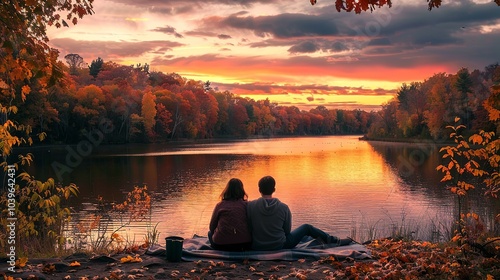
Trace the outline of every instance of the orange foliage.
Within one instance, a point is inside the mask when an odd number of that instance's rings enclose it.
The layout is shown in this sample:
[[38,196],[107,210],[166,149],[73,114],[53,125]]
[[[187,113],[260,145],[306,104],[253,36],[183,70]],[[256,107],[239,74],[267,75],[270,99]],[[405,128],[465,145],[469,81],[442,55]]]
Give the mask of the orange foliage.
[[[343,10],[348,12],[355,11],[356,14],[369,10],[372,11],[376,8],[381,8],[379,7],[387,6],[392,7],[392,0],[335,0],[335,6],[338,12]],[[442,5],[442,0],[427,0],[428,4],[428,9],[431,10],[434,8],[438,8]],[[315,5],[317,2],[317,0],[310,0],[311,5]],[[500,6],[500,0],[493,1]]]
[[136,219],[141,218],[145,215],[148,214],[151,206],[151,199],[147,191],[147,186],[139,187],[135,186],[133,191],[129,192],[125,201],[119,204],[114,205],[113,209],[123,213],[128,213],[131,219]]

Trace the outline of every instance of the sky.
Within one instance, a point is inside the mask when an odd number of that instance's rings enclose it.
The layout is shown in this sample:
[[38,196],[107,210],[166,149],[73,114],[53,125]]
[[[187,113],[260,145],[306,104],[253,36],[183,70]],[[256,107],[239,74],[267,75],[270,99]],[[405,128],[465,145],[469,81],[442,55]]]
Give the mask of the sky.
[[394,96],[403,83],[423,81],[437,73],[453,74],[462,68],[483,70],[486,65],[500,62],[500,9],[492,0],[444,1],[442,7],[429,11],[425,0],[393,0],[393,6],[380,8],[360,14],[335,11],[334,0],[318,0],[314,6],[307,0],[193,0],[189,1],[157,0],[94,0],[94,15],[83,17],[77,25],[58,29],[51,27],[48,31],[51,46],[59,49],[61,59],[68,53],[80,54],[88,64],[97,58],[127,65],[149,63],[150,70],[178,74],[189,79],[211,82],[214,88],[257,100],[268,99],[281,105],[296,106],[306,111],[321,105],[331,109],[359,109],[368,111],[377,110]]

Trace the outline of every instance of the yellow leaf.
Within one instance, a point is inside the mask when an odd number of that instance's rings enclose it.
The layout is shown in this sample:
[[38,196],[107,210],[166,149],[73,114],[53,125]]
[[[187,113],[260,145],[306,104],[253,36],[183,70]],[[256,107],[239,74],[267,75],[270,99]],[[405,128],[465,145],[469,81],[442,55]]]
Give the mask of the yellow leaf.
[[27,263],[28,259],[27,257],[22,257],[17,260],[16,259],[15,266],[17,268],[21,268],[25,267],[26,263]]
[[448,181],[452,180],[452,177],[450,173],[448,171],[445,176],[442,178],[441,182]]
[[469,139],[469,141],[473,142],[474,144],[478,144],[482,143],[483,139],[480,135],[476,134],[472,135]]
[[121,263],[124,263],[131,262],[132,259],[133,261],[133,257],[129,255],[125,256],[127,257],[122,257],[120,260]]
[[454,156],[453,150],[449,149],[448,151],[447,149],[447,154],[452,157]]
[[0,89],[9,89],[9,85],[6,83],[1,79],[0,80]]
[[494,280],[495,279],[494,276],[493,276],[489,274],[488,273],[486,279],[489,280]]
[[453,168],[454,164],[453,160],[452,162],[451,160],[448,165],[448,168],[449,170]]
[[130,261],[133,263],[138,263],[143,261],[142,258],[141,258],[137,256],[136,256]]
[[71,262],[69,266],[72,267],[78,267],[82,265],[77,261],[72,261],[74,262]]
[[452,239],[451,241],[454,242],[458,241],[461,237],[460,235],[455,235]]
[[137,256],[133,257],[129,255],[127,255],[127,256],[120,259],[120,262],[123,263],[133,263],[142,262],[142,259],[141,258]]
[[30,94],[28,93],[32,90],[31,89],[29,86],[25,85],[24,85],[21,90],[22,94],[25,95]]

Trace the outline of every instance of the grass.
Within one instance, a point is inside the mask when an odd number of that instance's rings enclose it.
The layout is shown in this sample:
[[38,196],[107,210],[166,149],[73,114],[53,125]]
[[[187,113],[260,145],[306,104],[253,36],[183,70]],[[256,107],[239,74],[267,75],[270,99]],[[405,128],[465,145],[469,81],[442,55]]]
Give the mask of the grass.
[[445,220],[441,217],[427,218],[422,218],[418,220],[408,219],[408,215],[407,210],[403,207],[400,218],[394,218],[386,212],[386,219],[380,219],[371,221],[366,219],[362,213],[361,222],[360,224],[353,223],[350,230],[351,235],[350,237],[362,243],[377,239],[390,238],[401,240],[420,240],[439,243],[448,241],[452,239],[454,235],[455,222],[449,220]]

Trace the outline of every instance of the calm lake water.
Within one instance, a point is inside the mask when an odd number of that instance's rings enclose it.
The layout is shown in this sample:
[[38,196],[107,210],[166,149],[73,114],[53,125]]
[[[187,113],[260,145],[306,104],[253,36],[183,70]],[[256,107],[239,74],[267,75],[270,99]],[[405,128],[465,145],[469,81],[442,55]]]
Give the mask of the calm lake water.
[[[74,222],[88,219],[97,197],[101,196],[108,201],[122,202],[133,186],[147,184],[153,198],[151,216],[145,221],[134,223],[121,232],[130,240],[142,241],[148,224],[158,224],[161,241],[167,236],[174,235],[189,238],[195,234],[206,235],[212,211],[226,182],[234,176],[243,181],[250,200],[259,197],[257,182],[262,176],[271,175],[277,180],[275,196],[289,205],[293,216],[293,228],[303,223],[310,223],[332,234],[343,237],[350,236],[362,241],[372,238],[389,236],[397,230],[407,233],[411,232],[415,238],[427,239],[448,238],[450,226],[456,214],[456,199],[440,181],[442,174],[434,170],[440,161],[439,146],[432,144],[402,144],[359,141],[357,136],[333,136],[247,140],[219,143],[190,143],[107,146],[93,146],[86,149],[75,147],[39,148],[31,149],[36,158],[32,171],[38,179],[50,177],[59,178],[66,184],[72,181],[80,187],[80,195],[74,206],[76,213]],[[500,212],[500,203],[476,194],[467,203],[470,210],[484,217],[488,226],[493,225],[493,216]],[[57,173],[53,166],[67,166]]]

